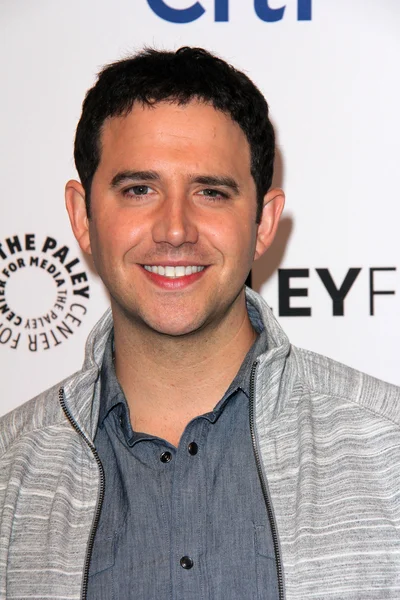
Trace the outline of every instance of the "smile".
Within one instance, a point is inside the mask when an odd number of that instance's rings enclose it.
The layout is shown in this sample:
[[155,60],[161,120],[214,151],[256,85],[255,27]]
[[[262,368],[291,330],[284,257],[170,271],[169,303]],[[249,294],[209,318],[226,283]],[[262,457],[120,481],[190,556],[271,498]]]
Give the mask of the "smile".
[[205,267],[203,266],[170,266],[144,265],[144,269],[150,272],[170,278],[178,278],[194,274],[203,271]]

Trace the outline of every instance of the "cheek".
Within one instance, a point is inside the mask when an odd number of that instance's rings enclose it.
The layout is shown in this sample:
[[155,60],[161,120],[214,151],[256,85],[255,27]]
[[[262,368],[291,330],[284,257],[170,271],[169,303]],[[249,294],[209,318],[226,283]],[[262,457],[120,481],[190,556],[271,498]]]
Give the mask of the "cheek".
[[114,211],[110,214],[99,215],[94,224],[94,235],[97,240],[99,245],[107,248],[115,253],[125,252],[129,250],[132,246],[136,246],[144,237],[146,233],[148,234],[149,229],[142,219],[134,218],[125,211]]
[[214,224],[209,229],[209,239],[213,240],[214,244],[222,249],[228,254],[237,255],[246,255],[253,252],[253,247],[255,244],[257,228],[255,223],[253,225],[247,216],[240,216],[234,219],[225,218]]

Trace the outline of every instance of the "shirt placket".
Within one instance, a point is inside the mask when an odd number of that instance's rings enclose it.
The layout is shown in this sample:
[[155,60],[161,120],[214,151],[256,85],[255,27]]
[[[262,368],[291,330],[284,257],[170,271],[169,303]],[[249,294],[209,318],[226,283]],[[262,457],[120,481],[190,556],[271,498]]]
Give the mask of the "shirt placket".
[[205,462],[201,459],[205,449],[207,433],[211,424],[203,418],[199,418],[188,425],[181,438],[175,457],[175,464],[171,495],[171,583],[173,600],[208,600],[209,596],[207,579],[205,556],[206,546],[206,521],[207,507]]

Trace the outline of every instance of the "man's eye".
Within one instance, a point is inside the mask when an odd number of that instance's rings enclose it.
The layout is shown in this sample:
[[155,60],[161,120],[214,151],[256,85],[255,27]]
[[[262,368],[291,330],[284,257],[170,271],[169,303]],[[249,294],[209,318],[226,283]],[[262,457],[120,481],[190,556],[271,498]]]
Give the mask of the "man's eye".
[[151,192],[151,188],[149,186],[145,185],[135,185],[137,186],[132,186],[125,190],[125,194],[136,196],[141,196],[149,194]]
[[213,189],[205,189],[198,192],[202,195],[208,198],[215,199],[213,198],[218,199],[220,198],[225,199],[229,197],[227,194],[219,190]]

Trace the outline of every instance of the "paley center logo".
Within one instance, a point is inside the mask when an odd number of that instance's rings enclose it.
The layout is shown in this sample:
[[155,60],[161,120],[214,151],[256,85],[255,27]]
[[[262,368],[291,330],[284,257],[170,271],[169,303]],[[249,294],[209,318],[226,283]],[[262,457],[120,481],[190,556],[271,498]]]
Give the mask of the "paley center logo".
[[88,277],[80,259],[72,255],[69,247],[60,243],[54,237],[48,236],[41,238],[34,233],[10,236],[0,243],[0,345],[16,350],[22,348],[35,352],[57,347],[71,337],[80,326],[87,311],[87,305],[90,295]]
[[[182,24],[192,22],[200,18],[206,11],[203,5],[198,1],[190,3],[188,0],[188,6],[184,8],[173,8],[164,0],[147,0],[148,4],[155,14],[161,18],[169,22]],[[254,10],[257,17],[266,22],[274,22],[281,21],[284,17],[286,5],[279,7],[271,7],[268,0],[253,0],[254,4]],[[229,21],[229,0],[214,0],[214,22],[225,22]],[[312,0],[297,0],[297,21],[311,21],[312,17]]]

